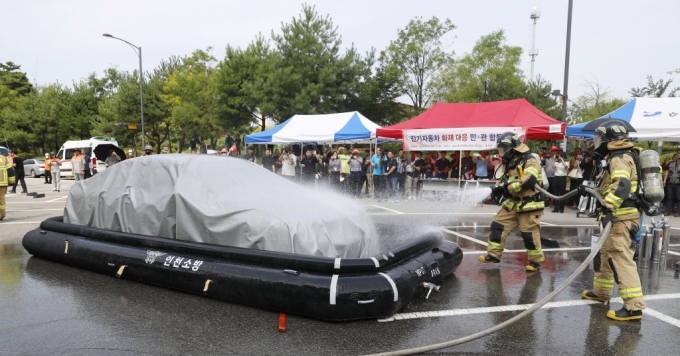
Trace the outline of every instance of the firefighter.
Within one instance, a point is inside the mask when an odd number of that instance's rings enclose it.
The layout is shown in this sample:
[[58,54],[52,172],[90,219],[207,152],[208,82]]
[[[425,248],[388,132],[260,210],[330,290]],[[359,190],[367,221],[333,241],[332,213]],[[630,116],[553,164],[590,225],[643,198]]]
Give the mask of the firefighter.
[[15,181],[14,170],[8,158],[8,152],[6,148],[0,146],[0,221],[4,219],[6,210],[5,201],[5,195],[7,191],[9,185],[14,185]]
[[641,214],[635,199],[638,186],[638,180],[635,156],[630,153],[634,146],[630,140],[626,127],[617,120],[612,120],[604,123],[595,130],[594,137],[595,152],[606,159],[607,165],[600,177],[600,183],[597,189],[603,196],[605,203],[600,212],[600,221],[604,227],[609,221],[613,224],[607,239],[600,250],[600,269],[594,273],[593,289],[582,291],[582,298],[599,301],[608,304],[612,296],[614,284],[618,285],[619,293],[625,304],[619,311],[609,310],[606,317],[616,320],[638,320],[642,318],[642,311],[646,306],[636,265],[633,259]]
[[528,147],[520,141],[518,136],[511,132],[506,132],[499,137],[497,141],[498,150],[502,158],[506,168],[505,176],[510,180],[517,180],[507,185],[496,186],[492,191],[493,195],[498,197],[503,196],[507,198],[502,204],[502,208],[495,216],[490,228],[490,233],[486,256],[480,256],[479,261],[485,263],[499,263],[503,253],[505,241],[509,234],[519,226],[524,245],[528,255],[529,263],[526,267],[527,272],[536,272],[544,260],[544,255],[541,249],[540,232],[540,222],[544,207],[544,197],[533,187],[537,184],[542,184],[541,165],[532,155]]

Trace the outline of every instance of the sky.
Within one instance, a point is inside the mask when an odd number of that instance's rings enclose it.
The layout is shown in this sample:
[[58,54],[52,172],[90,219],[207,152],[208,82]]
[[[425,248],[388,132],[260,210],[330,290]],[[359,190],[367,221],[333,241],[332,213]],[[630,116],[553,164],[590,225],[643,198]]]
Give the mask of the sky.
[[[167,57],[189,55],[193,50],[212,47],[214,56],[222,60],[227,44],[244,48],[259,32],[267,37],[300,13],[303,1],[227,0],[129,0],[107,1],[89,0],[31,1],[0,0],[0,62],[12,61],[22,66],[31,81],[43,85],[55,82],[70,84],[95,72],[100,76],[109,66],[128,72],[138,68],[138,58],[125,43],[101,36],[106,32],[142,47],[144,70],[150,70]],[[532,24],[530,13],[537,6],[541,15],[537,25],[535,72],[550,81],[555,89],[563,90],[568,0],[410,0],[351,0],[337,1],[306,0],[322,15],[330,15],[345,46],[354,45],[359,51],[384,50],[397,35],[397,30],[406,26],[414,17],[449,19],[458,27],[444,39],[447,46],[458,56],[469,53],[479,38],[499,29],[506,30],[507,44],[524,48],[522,70],[529,76]],[[574,0],[568,94],[571,100],[587,91],[583,84],[585,80],[596,81],[615,96],[627,99],[630,88],[644,86],[648,74],[657,79],[675,78],[674,86],[680,86],[680,75],[666,73],[680,67],[680,39],[678,35],[680,0]]]

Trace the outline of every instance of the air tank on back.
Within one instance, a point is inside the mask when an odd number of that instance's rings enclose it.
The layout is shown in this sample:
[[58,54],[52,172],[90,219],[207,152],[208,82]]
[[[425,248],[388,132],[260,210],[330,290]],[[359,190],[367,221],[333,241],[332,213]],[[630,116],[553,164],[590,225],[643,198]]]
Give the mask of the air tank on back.
[[642,181],[643,191],[643,195],[646,201],[653,204],[656,204],[660,202],[664,199],[664,190],[662,182],[661,165],[659,156],[657,152],[652,150],[646,150],[641,152],[639,157],[640,163],[640,169],[642,176],[638,178]]

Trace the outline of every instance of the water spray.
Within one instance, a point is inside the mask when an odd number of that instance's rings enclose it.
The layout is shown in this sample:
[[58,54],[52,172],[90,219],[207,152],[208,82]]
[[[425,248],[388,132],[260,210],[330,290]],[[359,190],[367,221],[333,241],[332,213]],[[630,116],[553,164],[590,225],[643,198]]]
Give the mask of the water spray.
[[[386,356],[407,355],[423,353],[450,347],[466,343],[494,333],[512,325],[535,312],[553,299],[571,284],[589,265],[601,248],[606,240],[612,227],[612,223],[608,222],[604,227],[597,244],[587,257],[571,276],[552,292],[541,300],[519,314],[508,320],[491,328],[479,332],[474,334],[453,340],[421,347],[412,348],[369,355],[370,356]],[[534,188],[554,200],[564,200],[579,193],[577,189],[562,196],[556,196],[549,193],[542,188],[540,184],[536,184]],[[585,192],[593,196],[602,203],[604,202],[602,197],[596,190],[589,188],[585,188]]]

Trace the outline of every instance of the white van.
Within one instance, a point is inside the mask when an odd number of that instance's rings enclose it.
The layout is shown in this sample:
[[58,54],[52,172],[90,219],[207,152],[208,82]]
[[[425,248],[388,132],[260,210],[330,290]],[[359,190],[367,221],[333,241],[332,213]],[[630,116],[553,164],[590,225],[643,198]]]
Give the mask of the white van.
[[57,156],[62,162],[61,171],[60,175],[63,177],[72,175],[71,168],[71,159],[75,151],[85,149],[88,155],[90,155],[92,160],[92,167],[96,169],[96,172],[100,172],[106,169],[105,162],[97,160],[93,153],[95,147],[101,144],[110,144],[118,146],[116,138],[112,137],[97,136],[91,138],[88,140],[72,141],[68,141],[64,143],[59,151],[58,150]]

